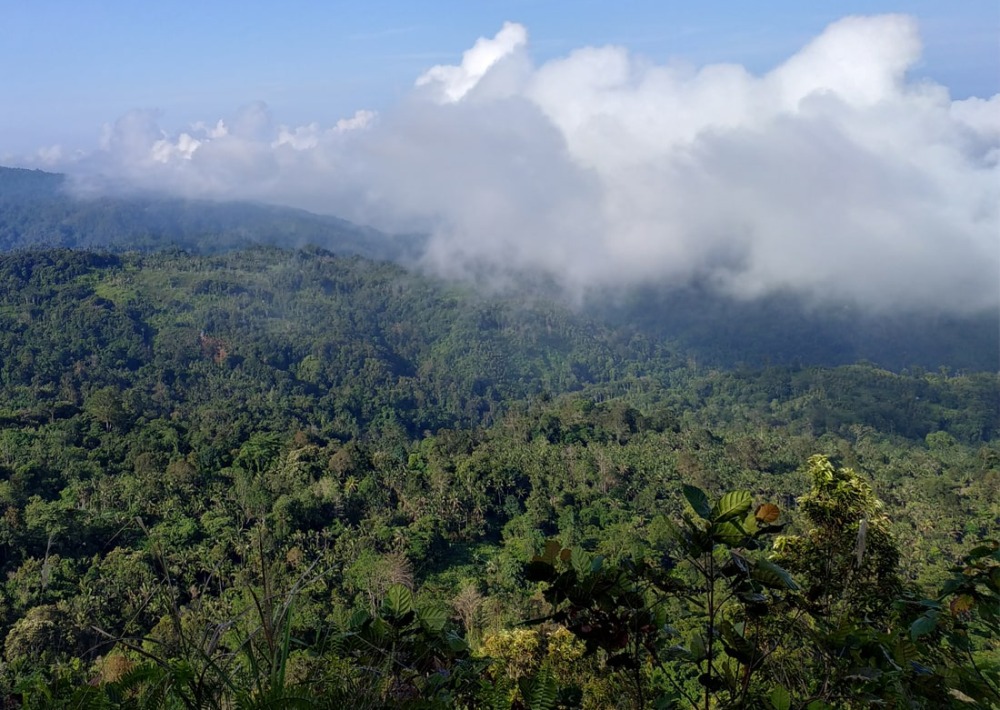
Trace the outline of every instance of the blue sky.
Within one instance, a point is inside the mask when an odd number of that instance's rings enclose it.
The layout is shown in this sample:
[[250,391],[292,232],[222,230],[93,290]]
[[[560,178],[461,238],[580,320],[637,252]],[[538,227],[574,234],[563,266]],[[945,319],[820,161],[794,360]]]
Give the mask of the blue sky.
[[543,270],[577,297],[589,288],[648,283],[707,283],[737,299],[793,290],[807,300],[860,303],[869,308],[971,311],[998,306],[1000,250],[1000,4],[995,0],[702,2],[510,0],[315,2],[76,0],[0,0],[0,162],[67,172],[86,191],[145,189],[201,198],[253,200],[329,213],[383,230],[429,234],[423,265],[445,275],[503,281],[515,271]]
[[408,93],[416,77],[433,64],[454,63],[479,36],[492,37],[506,20],[522,23],[528,29],[531,58],[539,63],[587,45],[619,44],[654,62],[685,61],[696,65],[733,61],[758,74],[781,62],[833,21],[845,15],[902,12],[917,17],[925,47],[922,60],[910,73],[930,77],[949,88],[955,98],[1000,93],[1000,4],[996,0],[928,1],[697,2],[556,0],[455,1],[282,2],[231,1],[146,3],[127,0],[2,0],[0,12],[0,156],[25,154],[56,143],[68,149],[89,149],[96,145],[102,126],[134,108],[159,109],[164,123],[178,128],[198,120],[213,121],[252,101],[264,101],[282,121],[295,125],[311,121],[329,124],[362,108],[382,110]]

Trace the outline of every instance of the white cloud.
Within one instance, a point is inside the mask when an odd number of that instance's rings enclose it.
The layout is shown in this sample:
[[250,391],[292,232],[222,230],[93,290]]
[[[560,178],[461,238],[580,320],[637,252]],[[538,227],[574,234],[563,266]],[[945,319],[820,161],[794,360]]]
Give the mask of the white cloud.
[[527,30],[517,23],[506,22],[498,34],[493,39],[479,38],[472,48],[464,52],[460,66],[440,65],[431,68],[416,81],[417,87],[428,86],[437,90],[436,99],[446,102],[457,102],[479,83],[498,62],[526,44],[527,40]]
[[842,19],[774,70],[758,77],[737,65],[708,65],[698,69],[651,64],[619,47],[586,47],[537,67],[530,62],[525,28],[508,22],[493,39],[479,39],[456,66],[435,66],[417,79],[413,95],[379,117],[364,110],[329,127],[273,125],[267,106],[252,104],[234,117],[168,134],[152,112],[133,111],[106,129],[101,150],[74,165],[76,170],[116,174],[130,185],[164,188],[188,195],[261,199],[323,211],[389,229],[432,232],[426,262],[447,273],[503,274],[526,268],[547,270],[570,289],[647,282],[683,284],[697,277],[741,298],[789,288],[808,298],[857,300],[876,308],[896,307],[974,309],[998,304],[1000,260],[1000,96],[952,101],[942,85],[908,80],[907,72],[921,57],[916,23],[902,15]]

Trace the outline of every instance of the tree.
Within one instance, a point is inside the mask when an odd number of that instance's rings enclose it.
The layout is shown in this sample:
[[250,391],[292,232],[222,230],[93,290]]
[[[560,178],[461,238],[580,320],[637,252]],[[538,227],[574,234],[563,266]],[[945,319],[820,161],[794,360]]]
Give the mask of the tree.
[[109,432],[122,424],[125,418],[125,414],[119,392],[110,386],[95,391],[86,398],[84,406],[85,411],[89,414]]
[[850,468],[836,468],[825,455],[815,455],[808,460],[807,473],[811,482],[811,491],[797,500],[809,529],[802,535],[780,537],[775,542],[778,559],[796,575],[805,588],[805,597],[811,602],[813,614],[834,622],[852,614],[884,627],[891,612],[893,602],[900,596],[902,585],[899,575],[900,552],[890,529],[890,522],[883,505],[866,482]]
[[[687,484],[682,491],[696,516],[685,515],[681,524],[672,526],[679,559],[667,554],[655,563],[645,559],[625,559],[617,567],[578,549],[564,549],[552,540],[529,564],[525,576],[545,583],[544,597],[556,610],[545,618],[564,625],[584,642],[589,653],[602,652],[608,669],[628,674],[634,707],[646,707],[652,696],[693,708],[764,706],[769,693],[788,693],[772,683],[754,682],[769,656],[781,645],[766,622],[778,612],[791,610],[797,585],[786,571],[769,559],[765,539],[784,527],[774,524],[781,512],[772,503],[753,507],[749,491],[732,491],[713,503],[703,491]],[[686,640],[674,624],[689,628]],[[671,619],[668,608],[678,616]]]

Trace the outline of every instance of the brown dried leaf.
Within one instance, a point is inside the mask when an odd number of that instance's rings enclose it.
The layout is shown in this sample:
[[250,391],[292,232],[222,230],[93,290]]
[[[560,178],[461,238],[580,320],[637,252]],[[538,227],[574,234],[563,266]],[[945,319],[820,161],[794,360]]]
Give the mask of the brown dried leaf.
[[758,507],[755,516],[758,521],[765,523],[771,523],[778,519],[780,515],[780,510],[775,504],[767,503]]

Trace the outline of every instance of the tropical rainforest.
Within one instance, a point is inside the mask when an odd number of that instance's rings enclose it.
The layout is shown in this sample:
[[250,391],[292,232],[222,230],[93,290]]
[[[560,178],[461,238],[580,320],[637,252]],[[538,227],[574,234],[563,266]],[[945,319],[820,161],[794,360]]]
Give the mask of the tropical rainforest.
[[0,432],[0,704],[14,708],[739,708],[1000,708],[1000,400],[996,314],[962,318],[923,314],[879,317],[842,309],[837,316],[794,307],[782,296],[752,304],[729,303],[694,286],[675,293],[651,289],[596,304],[567,304],[527,289],[485,293],[408,269],[406,241],[306,213],[254,205],[212,205],[145,197],[80,201],[61,193],[58,175],[0,169]]

